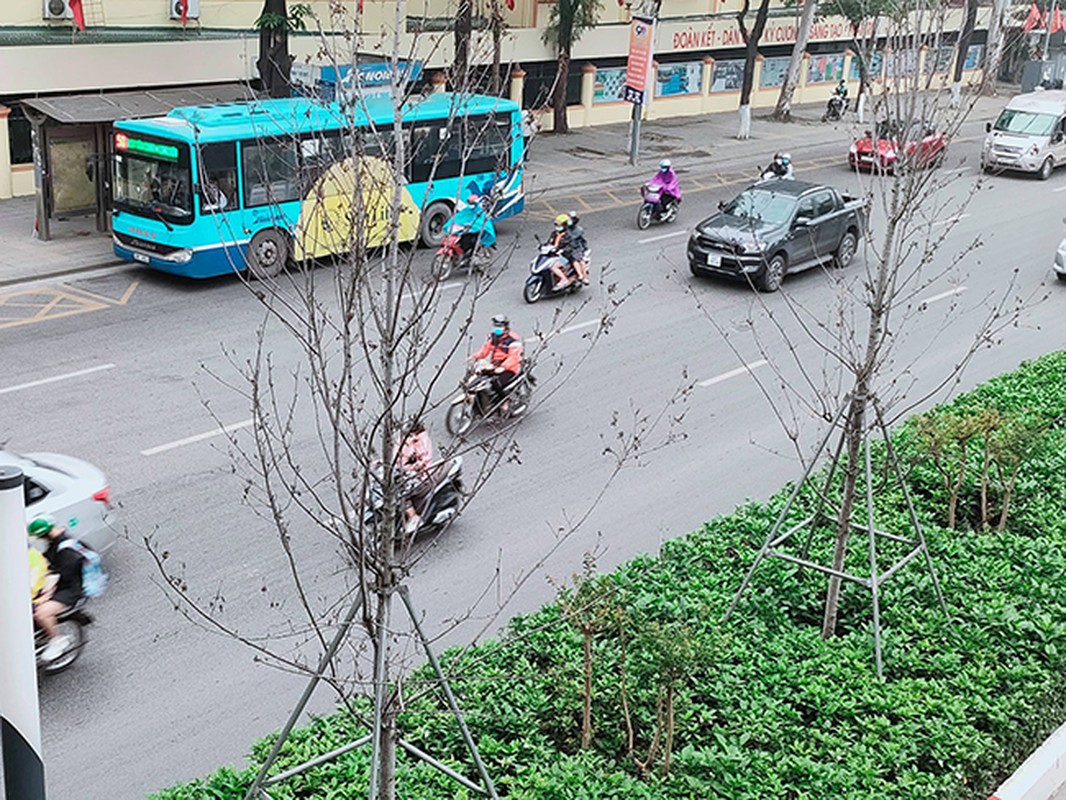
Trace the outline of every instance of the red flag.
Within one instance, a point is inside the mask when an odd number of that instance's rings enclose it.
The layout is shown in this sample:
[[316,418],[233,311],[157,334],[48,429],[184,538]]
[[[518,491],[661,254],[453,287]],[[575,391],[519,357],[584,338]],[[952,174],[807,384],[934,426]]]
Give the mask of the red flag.
[[1056,4],[1050,23],[1050,33],[1056,33],[1063,29],[1063,22],[1057,5]]
[[506,3],[509,10],[514,11],[515,9],[515,0],[506,0]]
[[188,0],[178,0],[178,6],[180,10],[180,16],[182,25],[185,26],[187,24],[188,12]]
[[1039,25],[1041,20],[1041,14],[1039,9],[1035,2],[1032,5],[1023,27],[1025,32],[1028,33]]
[[85,22],[82,4],[82,0],[68,0],[69,6],[71,10],[75,26],[80,30],[84,31],[86,27]]

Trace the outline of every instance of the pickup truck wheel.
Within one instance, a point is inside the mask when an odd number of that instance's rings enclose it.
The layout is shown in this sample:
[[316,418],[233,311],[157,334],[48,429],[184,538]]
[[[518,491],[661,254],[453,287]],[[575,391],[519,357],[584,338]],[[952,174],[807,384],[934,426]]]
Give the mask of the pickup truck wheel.
[[834,265],[838,268],[845,268],[850,264],[854,257],[857,246],[857,240],[855,234],[849,230],[844,235],[838,247],[834,257]]
[[779,289],[784,276],[786,264],[784,256],[780,254],[776,254],[765,264],[758,280],[758,287],[760,291],[769,293],[777,291]]
[[1053,160],[1051,156],[1048,156],[1041,165],[1038,176],[1041,181],[1045,181],[1049,179],[1052,173],[1054,166]]

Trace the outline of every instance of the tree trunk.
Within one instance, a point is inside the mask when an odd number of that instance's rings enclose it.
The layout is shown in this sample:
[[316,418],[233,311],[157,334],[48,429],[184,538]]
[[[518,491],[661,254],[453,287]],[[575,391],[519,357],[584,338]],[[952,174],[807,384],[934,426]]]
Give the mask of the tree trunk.
[[977,10],[977,0],[966,0],[966,6],[964,22],[958,40],[956,57],[953,72],[953,80],[951,90],[951,107],[957,107],[960,101],[963,69],[975,26]]
[[995,95],[999,69],[1004,47],[1006,29],[1005,24],[1006,17],[1010,4],[1009,0],[994,0],[993,9],[990,20],[985,53],[981,86],[980,90],[983,95]]
[[265,0],[262,15],[286,21],[284,22],[261,25],[259,31],[259,55],[257,66],[263,87],[271,98],[282,98],[291,95],[290,81],[291,59],[288,50],[288,36],[286,0]]
[[592,635],[590,631],[583,632],[584,656],[583,714],[582,719],[582,749],[587,749],[591,746],[592,736],[591,711],[592,687]]
[[502,36],[504,24],[498,0],[493,0],[492,9],[492,22],[491,27],[493,52],[492,59],[491,94],[495,96],[501,96],[503,91],[503,83],[501,74],[502,48]]
[[469,63],[470,43],[472,27],[472,0],[460,0],[454,27],[454,44],[455,50],[452,81],[452,91],[469,91]]
[[745,57],[745,65],[740,96],[740,107],[738,139],[746,139],[750,137],[750,126],[751,116],[750,101],[754,78],[754,69],[758,46],[766,25],[770,0],[761,0],[756,15],[755,23],[749,33],[744,18],[750,5],[746,0],[743,9],[737,14],[738,26],[746,44]]
[[804,0],[802,12],[797,38],[792,51],[789,64],[773,116],[780,121],[790,121],[791,107],[795,89],[798,83],[803,54],[807,46],[818,6],[817,0]]
[[[838,572],[843,571],[860,470],[859,458],[864,436],[866,403],[868,389],[864,378],[858,378],[845,420],[846,463],[843,474],[842,501],[838,514],[832,568]],[[839,596],[842,579],[837,576],[830,576],[823,619],[822,636],[827,639],[835,635],[838,615]]]
[[570,62],[570,50],[560,47],[558,55],[558,63],[556,81],[553,93],[554,133],[569,133],[567,114],[567,92]]

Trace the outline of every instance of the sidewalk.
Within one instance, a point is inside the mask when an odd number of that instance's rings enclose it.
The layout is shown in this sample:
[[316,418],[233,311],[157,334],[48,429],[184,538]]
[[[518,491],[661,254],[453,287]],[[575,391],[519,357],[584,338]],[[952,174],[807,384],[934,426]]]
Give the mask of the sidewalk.
[[[743,141],[736,139],[738,115],[733,112],[646,122],[642,124],[639,165],[635,167],[628,165],[629,123],[579,129],[567,135],[545,135],[533,141],[527,165],[526,190],[530,200],[557,193],[573,194],[580,189],[625,184],[635,190],[654,170],[660,158],[671,157],[684,185],[686,174],[707,174],[720,168],[723,173],[749,172],[753,175],[778,151],[789,151],[798,165],[821,150],[821,155],[838,152],[842,162],[858,128],[852,113],[841,123],[820,123],[823,104],[794,107],[792,124],[776,123],[765,114],[753,117],[751,138]],[[93,269],[118,263],[112,252],[110,235],[96,233],[92,217],[52,221],[52,241],[43,242],[33,238],[34,197],[24,197],[0,202],[0,286]],[[994,118],[1011,94],[1010,88],[996,97],[979,98],[961,133],[965,136],[983,135],[983,123]]]

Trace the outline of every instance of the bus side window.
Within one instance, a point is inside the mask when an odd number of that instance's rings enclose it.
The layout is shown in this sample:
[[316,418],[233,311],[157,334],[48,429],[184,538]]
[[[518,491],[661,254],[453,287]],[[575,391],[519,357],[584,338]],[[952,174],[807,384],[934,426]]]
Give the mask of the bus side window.
[[466,173],[496,172],[510,168],[511,122],[509,117],[505,119],[497,119],[493,117],[479,117],[466,120],[464,126],[464,147],[467,161]]
[[234,142],[203,144],[198,149],[198,157],[200,168],[201,213],[231,209],[238,205],[236,146]]
[[300,196],[307,197],[323,174],[335,163],[345,157],[340,131],[328,131],[308,134],[300,142]]
[[247,208],[296,200],[300,199],[297,151],[296,144],[293,140],[247,140],[242,143],[242,173],[244,204]]

